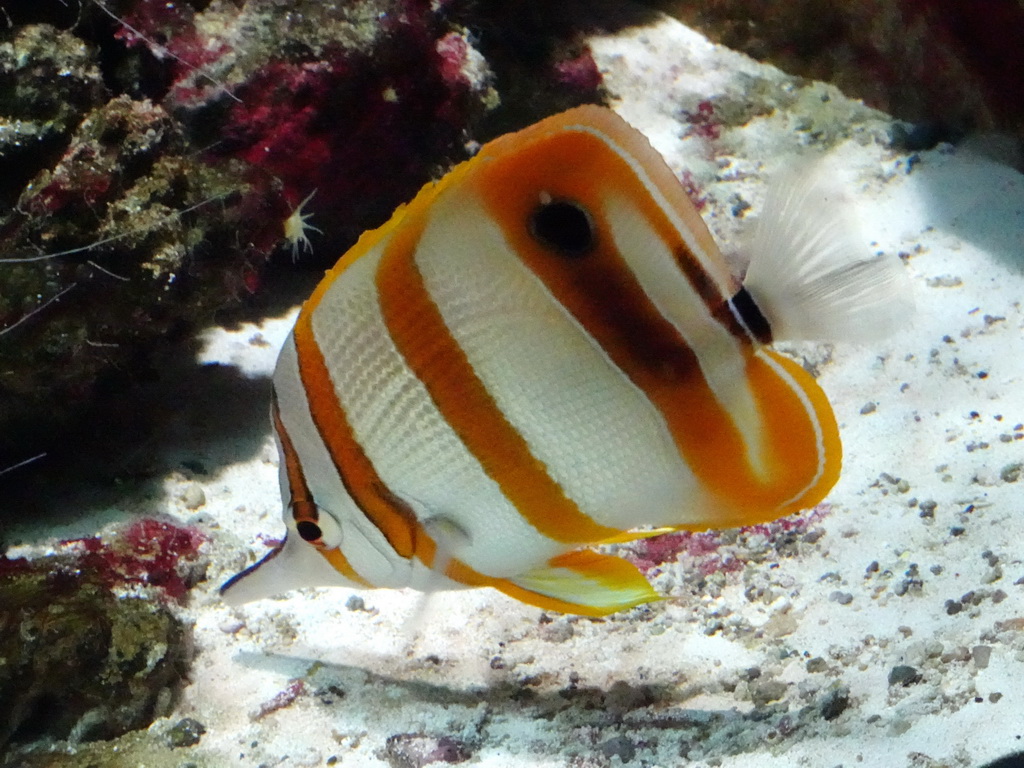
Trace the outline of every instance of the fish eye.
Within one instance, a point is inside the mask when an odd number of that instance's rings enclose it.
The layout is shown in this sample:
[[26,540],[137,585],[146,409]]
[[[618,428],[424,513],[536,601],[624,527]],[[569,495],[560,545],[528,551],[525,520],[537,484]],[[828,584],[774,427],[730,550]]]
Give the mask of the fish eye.
[[338,547],[342,540],[341,526],[331,514],[321,508],[317,508],[318,513],[317,520],[304,519],[296,522],[296,531],[302,539],[316,546],[331,549]]
[[563,256],[576,257],[583,256],[593,250],[596,240],[596,233],[591,216],[580,204],[569,200],[544,199],[531,215],[529,223],[531,235],[543,245]]
[[321,538],[322,534],[321,528],[314,522],[308,520],[304,520],[297,523],[297,531],[300,537],[309,542],[314,542]]

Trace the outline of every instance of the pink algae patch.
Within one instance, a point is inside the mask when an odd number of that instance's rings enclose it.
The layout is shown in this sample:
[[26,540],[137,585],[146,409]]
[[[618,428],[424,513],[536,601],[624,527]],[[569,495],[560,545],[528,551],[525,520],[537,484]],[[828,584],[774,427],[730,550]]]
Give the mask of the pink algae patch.
[[254,711],[250,713],[250,720],[257,721],[272,713],[285,708],[289,706],[306,693],[306,685],[302,679],[292,679],[287,686],[270,699],[264,702]]
[[680,182],[693,205],[698,212],[702,211],[707,205],[708,199],[694,177],[693,173],[689,170],[685,170],[680,177]]
[[[667,564],[685,560],[690,568],[705,576],[718,572],[728,573],[741,571],[748,562],[782,557],[779,551],[796,537],[804,537],[830,513],[830,504],[820,504],[811,510],[763,524],[728,530],[711,530],[699,532],[679,531],[633,542],[625,547],[624,556],[646,573]],[[756,547],[756,555],[750,545],[760,539],[764,545]]]
[[468,85],[469,82],[465,72],[465,68],[468,62],[469,46],[465,38],[456,32],[450,32],[439,39],[435,46],[439,59],[439,74],[446,83]]
[[594,92],[602,85],[602,75],[589,49],[587,49],[576,56],[558,61],[553,65],[555,80],[563,85],[583,93]]
[[709,100],[703,100],[698,105],[696,112],[689,113],[688,120],[690,127],[687,135],[694,135],[709,141],[720,139],[722,126],[720,121],[715,114],[714,104]]

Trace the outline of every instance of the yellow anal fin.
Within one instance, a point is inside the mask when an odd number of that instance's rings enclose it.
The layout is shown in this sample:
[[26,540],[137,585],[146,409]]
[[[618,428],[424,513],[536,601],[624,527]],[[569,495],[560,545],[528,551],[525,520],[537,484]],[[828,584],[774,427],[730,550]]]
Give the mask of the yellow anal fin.
[[517,600],[548,610],[590,616],[603,616],[644,603],[661,599],[638,569],[630,563],[620,558],[587,550],[578,550],[553,558],[547,565],[509,579],[498,580],[491,585]]

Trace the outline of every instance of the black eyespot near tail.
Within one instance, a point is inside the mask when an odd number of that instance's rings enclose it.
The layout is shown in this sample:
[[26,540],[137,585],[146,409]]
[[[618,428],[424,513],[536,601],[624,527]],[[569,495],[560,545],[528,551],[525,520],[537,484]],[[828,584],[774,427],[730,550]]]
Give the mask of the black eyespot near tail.
[[728,301],[729,307],[734,317],[750,337],[763,344],[770,344],[773,338],[771,328],[765,316],[745,287],[741,287],[739,291]]

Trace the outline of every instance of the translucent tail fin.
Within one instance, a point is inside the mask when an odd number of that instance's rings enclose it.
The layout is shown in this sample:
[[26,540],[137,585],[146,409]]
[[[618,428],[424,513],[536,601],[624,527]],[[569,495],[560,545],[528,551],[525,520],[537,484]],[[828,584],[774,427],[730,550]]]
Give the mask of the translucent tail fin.
[[774,340],[868,341],[883,338],[906,324],[914,308],[910,283],[898,256],[873,254],[861,232],[852,203],[844,197],[827,164],[819,163],[788,171],[772,184],[749,246],[750,264],[743,284],[770,325]]

